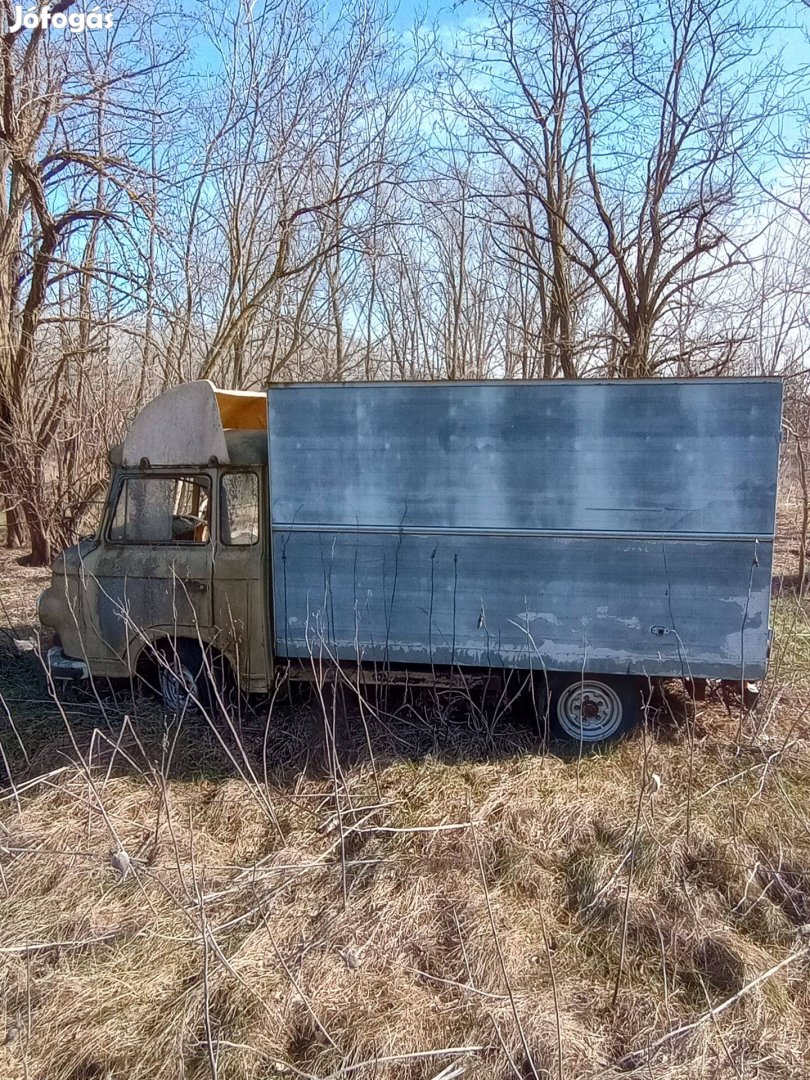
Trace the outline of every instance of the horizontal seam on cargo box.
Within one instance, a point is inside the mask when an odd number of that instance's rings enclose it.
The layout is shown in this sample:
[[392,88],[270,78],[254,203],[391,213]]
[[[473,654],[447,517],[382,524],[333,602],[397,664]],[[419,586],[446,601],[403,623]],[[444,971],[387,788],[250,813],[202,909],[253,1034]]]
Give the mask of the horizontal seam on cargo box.
[[282,523],[272,520],[271,526],[274,532],[327,533],[400,535],[448,535],[493,537],[603,539],[637,540],[753,542],[774,543],[774,534],[752,534],[673,532],[609,531],[587,530],[510,529],[449,527],[439,526],[396,526],[311,523]]

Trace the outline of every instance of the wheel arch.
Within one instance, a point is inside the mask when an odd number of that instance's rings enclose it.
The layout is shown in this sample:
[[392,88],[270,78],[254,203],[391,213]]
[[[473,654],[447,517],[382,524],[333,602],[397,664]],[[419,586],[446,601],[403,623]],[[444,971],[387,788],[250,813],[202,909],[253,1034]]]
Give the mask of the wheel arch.
[[214,655],[226,663],[231,674],[235,676],[238,670],[231,650],[216,643],[217,633],[202,628],[157,626],[142,632],[130,645],[130,667],[133,675],[149,682],[153,679],[156,672],[155,652],[172,647],[175,642],[185,641],[205,647]]

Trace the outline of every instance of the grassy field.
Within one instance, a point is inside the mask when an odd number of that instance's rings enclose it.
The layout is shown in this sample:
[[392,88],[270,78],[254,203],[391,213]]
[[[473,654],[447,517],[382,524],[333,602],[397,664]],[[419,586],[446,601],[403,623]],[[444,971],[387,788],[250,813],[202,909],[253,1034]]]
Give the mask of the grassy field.
[[[786,586],[775,600],[775,661],[755,712],[746,714],[714,693],[694,708],[675,684],[653,702],[643,729],[610,752],[579,758],[543,748],[534,729],[516,721],[493,728],[481,712],[424,699],[396,715],[370,716],[367,737],[357,715],[333,718],[309,702],[246,717],[232,729],[197,718],[177,726],[150,702],[89,696],[60,706],[49,697],[36,652],[14,643],[35,639],[34,604],[48,574],[20,568],[6,553],[0,566],[0,718],[5,777],[0,816],[1,1078],[59,1080],[178,1077],[256,1080],[278,1076],[365,1080],[479,1078],[799,1078],[810,1076],[810,611]],[[790,550],[780,552],[780,573],[791,571]]]

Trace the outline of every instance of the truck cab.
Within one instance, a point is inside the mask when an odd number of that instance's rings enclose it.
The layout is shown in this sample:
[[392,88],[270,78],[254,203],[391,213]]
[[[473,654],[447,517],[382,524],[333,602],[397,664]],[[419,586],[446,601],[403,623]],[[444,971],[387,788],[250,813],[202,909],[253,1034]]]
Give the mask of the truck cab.
[[[177,693],[177,669],[187,683],[194,674],[195,660],[204,650],[221,659],[247,692],[266,692],[272,681],[266,554],[267,490],[266,395],[217,390],[209,381],[182,385],[159,396],[137,415],[122,445],[112,450],[110,487],[97,533],[62,552],[54,562],[52,583],[39,600],[40,621],[55,632],[47,663],[54,678],[97,677],[131,677],[158,659],[157,676],[169,704]],[[159,677],[174,667],[174,678]]]

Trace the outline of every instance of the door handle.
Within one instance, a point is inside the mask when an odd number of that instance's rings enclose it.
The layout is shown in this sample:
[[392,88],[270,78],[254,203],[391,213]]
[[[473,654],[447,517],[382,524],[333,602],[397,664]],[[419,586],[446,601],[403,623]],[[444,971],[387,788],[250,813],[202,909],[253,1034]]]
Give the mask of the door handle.
[[205,593],[208,587],[206,583],[198,580],[190,580],[183,582],[184,586],[189,593],[195,592],[196,593]]

